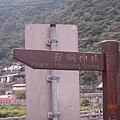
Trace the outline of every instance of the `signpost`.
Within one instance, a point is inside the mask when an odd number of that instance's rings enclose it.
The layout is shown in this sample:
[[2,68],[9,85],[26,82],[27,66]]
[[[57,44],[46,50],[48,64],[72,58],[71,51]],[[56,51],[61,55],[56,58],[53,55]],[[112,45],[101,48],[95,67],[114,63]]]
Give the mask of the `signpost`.
[[49,69],[66,70],[89,70],[100,71],[105,69],[104,66],[104,54],[98,53],[84,53],[72,52],[54,51],[37,50],[19,49],[14,49],[14,58],[18,60],[35,69]]
[[18,60],[35,69],[46,69],[65,70],[85,70],[102,71],[103,75],[103,116],[104,120],[120,120],[120,108],[118,92],[118,86],[119,82],[118,78],[119,70],[119,49],[118,42],[114,40],[107,40],[109,41],[104,41],[102,44],[102,53],[86,53],[74,52],[58,51],[54,51],[38,50],[20,49],[16,49],[12,52],[14,52],[14,58]]

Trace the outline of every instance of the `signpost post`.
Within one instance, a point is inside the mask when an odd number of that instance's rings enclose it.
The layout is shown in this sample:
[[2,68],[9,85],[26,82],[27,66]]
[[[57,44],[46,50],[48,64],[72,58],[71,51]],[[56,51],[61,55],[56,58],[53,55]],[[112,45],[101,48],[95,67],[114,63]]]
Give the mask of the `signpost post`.
[[119,82],[118,78],[119,70],[119,49],[118,42],[114,40],[107,40],[109,41],[104,41],[102,44],[102,53],[85,53],[75,52],[57,51],[53,51],[39,50],[19,49],[14,49],[14,58],[18,60],[35,69],[45,69],[64,70],[85,70],[102,71],[103,75],[103,111],[104,115],[103,116],[104,120],[120,120],[120,108],[118,92],[118,86]]
[[119,74],[119,46],[117,41],[113,40],[109,40],[107,41],[103,41],[102,46],[102,51],[105,55],[104,59],[105,61],[105,71],[103,71],[103,102],[104,100],[103,107],[103,112],[104,120],[120,120],[120,104],[118,91],[120,86],[118,85],[120,85],[120,81],[118,76]]

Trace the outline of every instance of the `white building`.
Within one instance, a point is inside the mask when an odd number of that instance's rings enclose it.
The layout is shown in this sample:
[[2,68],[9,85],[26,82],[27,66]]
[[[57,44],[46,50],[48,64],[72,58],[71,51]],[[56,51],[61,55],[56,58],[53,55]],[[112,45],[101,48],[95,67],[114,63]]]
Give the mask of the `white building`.
[[17,74],[10,74],[8,75],[4,75],[0,76],[0,83],[4,83],[5,82],[9,83],[11,80],[12,82],[12,80],[15,75],[19,75]]
[[16,84],[12,85],[12,90],[16,91],[19,90],[25,90],[26,88],[26,84]]
[[22,67],[18,65],[12,65],[14,66],[6,67],[2,70],[6,71],[6,74],[9,70],[11,74],[13,72],[15,71],[19,71]]

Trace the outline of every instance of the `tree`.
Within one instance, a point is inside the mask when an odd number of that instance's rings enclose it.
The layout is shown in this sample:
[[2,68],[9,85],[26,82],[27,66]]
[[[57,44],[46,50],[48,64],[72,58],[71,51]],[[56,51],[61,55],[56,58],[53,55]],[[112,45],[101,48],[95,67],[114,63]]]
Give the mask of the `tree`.
[[81,106],[86,106],[90,105],[90,103],[88,99],[83,99],[81,103]]

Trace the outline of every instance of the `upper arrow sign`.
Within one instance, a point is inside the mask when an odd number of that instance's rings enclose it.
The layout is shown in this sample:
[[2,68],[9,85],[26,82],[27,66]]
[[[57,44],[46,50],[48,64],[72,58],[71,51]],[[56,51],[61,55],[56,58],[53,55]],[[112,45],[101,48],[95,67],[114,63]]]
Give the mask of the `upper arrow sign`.
[[104,69],[104,58],[103,54],[99,53],[87,53],[73,52],[55,51],[36,50],[19,49],[14,49],[13,54],[15,59],[19,60],[20,62],[24,63],[29,66],[35,69],[46,69],[63,70],[88,70],[103,71]]

